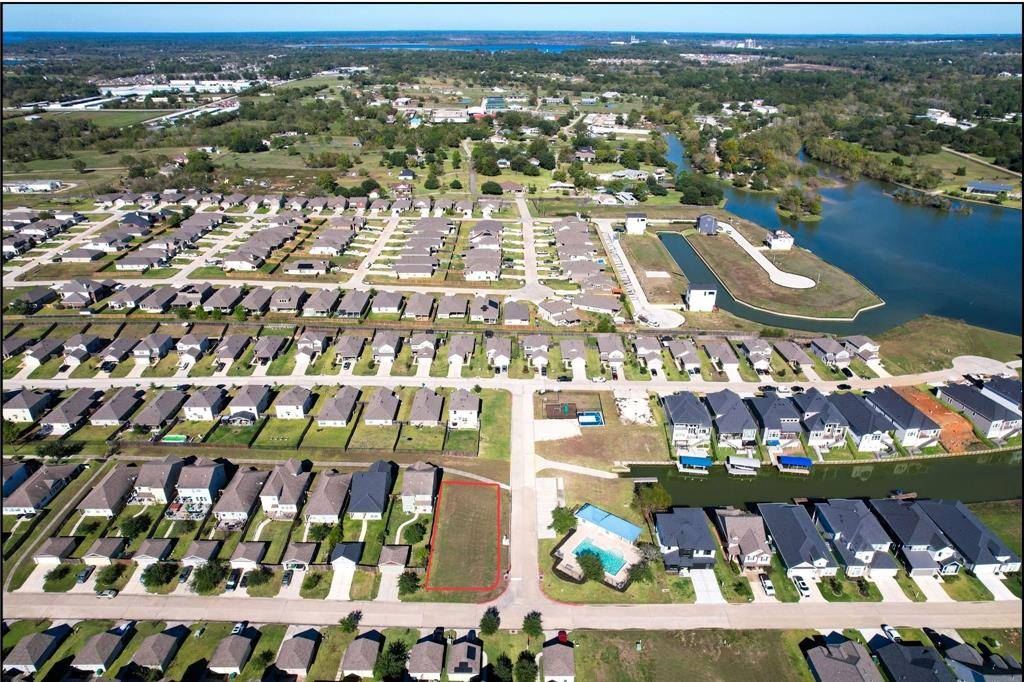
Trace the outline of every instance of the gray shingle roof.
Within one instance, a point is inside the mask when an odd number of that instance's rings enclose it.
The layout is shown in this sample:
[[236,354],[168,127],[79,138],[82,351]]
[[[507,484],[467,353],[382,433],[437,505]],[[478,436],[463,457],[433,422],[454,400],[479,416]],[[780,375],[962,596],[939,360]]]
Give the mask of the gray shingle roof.
[[662,397],[662,401],[670,424],[694,424],[710,428],[712,424],[712,419],[707,409],[695,394],[685,391]]
[[815,527],[809,515],[802,506],[778,503],[756,505],[769,530],[773,542],[787,569],[807,563],[812,564],[821,560],[825,560],[825,566],[838,567],[835,559]]
[[896,425],[904,429],[937,430],[938,425],[890,387],[881,387],[866,395],[866,400],[874,407],[880,411]]
[[735,392],[727,389],[722,391],[707,394],[706,399],[716,428],[720,434],[734,434],[741,433],[745,430],[756,429],[757,423],[744,402]]

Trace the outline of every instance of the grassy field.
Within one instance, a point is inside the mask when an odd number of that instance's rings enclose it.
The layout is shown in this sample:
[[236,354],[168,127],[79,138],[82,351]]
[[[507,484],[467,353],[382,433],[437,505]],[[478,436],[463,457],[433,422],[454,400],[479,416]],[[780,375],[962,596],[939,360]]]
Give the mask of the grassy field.
[[140,111],[134,110],[107,110],[63,112],[52,112],[45,114],[46,118],[59,118],[83,120],[88,120],[98,127],[103,128],[112,128],[130,125],[171,113],[176,110],[170,109]]
[[510,455],[511,439],[511,396],[506,390],[486,389],[480,392],[481,400],[481,407],[479,443],[479,457],[487,459],[508,460]]
[[880,354],[889,370],[894,373],[912,373],[938,370],[950,367],[954,357],[962,355],[979,355],[1002,361],[1014,360],[1022,351],[1022,337],[973,326],[960,321],[934,316],[924,316],[898,326],[879,336]]
[[[806,276],[818,282],[812,289],[791,289],[773,284],[764,270],[730,237],[721,234],[714,237],[693,235],[685,238],[736,298],[748,304],[777,313],[826,318],[850,318],[862,309],[880,302],[878,297],[853,277],[810,252],[799,248],[786,252],[776,252],[769,257],[783,271]],[[729,222],[754,245],[762,243],[765,232],[761,227],[732,215],[719,211],[720,218]]]
[[633,630],[614,632],[576,630],[572,637],[576,645],[576,678],[590,682],[608,682],[620,680],[660,680],[679,679],[730,682],[789,680],[814,680],[799,648],[800,641],[815,635],[815,631],[738,630],[645,631]]
[[253,447],[276,448],[283,448],[292,449],[298,447],[309,419],[292,419],[270,418],[253,444]]
[[426,582],[427,588],[488,588],[498,581],[500,569],[498,526],[498,490],[495,486],[458,484],[445,481],[441,489],[429,571]]
[[[680,303],[689,282],[658,237],[651,235],[619,235],[619,241],[639,280],[649,300],[654,303]],[[646,274],[650,271],[659,271],[669,273],[668,277],[653,278]]]
[[[1021,500],[1011,500],[1013,501],[980,503],[969,505],[970,509],[1000,538],[1019,556],[1022,549],[1022,515]],[[1003,583],[1019,598],[1024,590],[1022,586],[1022,573],[1018,572],[1008,576]]]

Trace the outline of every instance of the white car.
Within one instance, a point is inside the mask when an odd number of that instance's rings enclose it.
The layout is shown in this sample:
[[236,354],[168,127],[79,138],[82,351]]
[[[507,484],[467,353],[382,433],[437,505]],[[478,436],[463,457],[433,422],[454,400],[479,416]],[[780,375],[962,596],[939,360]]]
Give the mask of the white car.
[[799,592],[802,598],[810,598],[812,595],[811,591],[808,585],[804,579],[800,576],[793,577],[793,581]]
[[764,574],[760,574],[760,583],[767,597],[775,597],[775,589],[773,584],[770,578]]
[[608,380],[605,377],[601,376],[597,376],[592,379],[593,383],[604,383]]
[[902,641],[902,639],[898,632],[892,627],[886,624],[882,624],[881,628],[883,632],[889,639],[895,643],[898,643]]

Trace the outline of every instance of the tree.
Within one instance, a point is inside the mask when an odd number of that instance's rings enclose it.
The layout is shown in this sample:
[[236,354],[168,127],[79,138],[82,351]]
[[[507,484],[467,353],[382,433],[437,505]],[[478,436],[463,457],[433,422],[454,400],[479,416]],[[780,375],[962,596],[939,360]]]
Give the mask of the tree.
[[87,165],[83,159],[79,158],[74,158],[71,163],[72,167],[77,173],[82,174],[86,173]]
[[211,560],[196,569],[193,575],[193,586],[197,592],[211,592],[226,578],[229,570],[227,563],[219,560]]
[[581,568],[583,581],[603,582],[605,571],[599,556],[594,552],[588,550],[579,553],[577,556],[577,562]]
[[245,321],[247,318],[247,312],[243,306],[239,304],[235,308],[232,313],[235,320],[241,322]]
[[78,452],[81,448],[72,443],[59,441],[45,442],[37,448],[37,454],[44,459],[62,459]]
[[59,564],[45,574],[44,579],[48,582],[54,582],[61,581],[69,575],[71,571],[70,565],[66,564]]
[[576,518],[572,510],[559,506],[552,511],[552,522],[549,528],[553,529],[558,535],[563,535],[576,528]]
[[321,542],[326,539],[332,528],[332,526],[327,524],[315,524],[309,528],[309,540],[316,542]]
[[480,633],[484,636],[488,636],[497,632],[500,626],[500,615],[496,607],[492,606],[486,609],[481,619],[479,627]]
[[652,582],[654,578],[652,569],[648,561],[644,560],[637,563],[631,566],[628,572],[631,581],[642,583],[648,583]]
[[542,637],[543,633],[542,618],[540,612],[535,611],[531,611],[524,617],[522,629],[529,639],[536,637]]
[[400,595],[407,595],[412,594],[418,591],[420,587],[420,578],[415,572],[407,571],[402,573],[399,579],[399,591]]
[[8,313],[15,315],[27,315],[32,313],[32,308],[28,301],[23,298],[18,298],[8,306]]
[[506,653],[502,653],[492,665],[492,677],[500,682],[512,682],[513,678],[513,663]]
[[502,188],[497,182],[491,181],[486,181],[481,186],[481,192],[486,195],[500,196],[502,193]]
[[460,181],[456,178],[451,181],[449,187],[454,190],[461,190],[463,187]]
[[152,564],[146,567],[142,572],[140,579],[143,585],[149,588],[156,588],[167,584],[171,582],[177,574],[177,566],[172,563],[166,563],[162,562]]
[[147,514],[143,514],[136,516],[132,516],[122,520],[119,525],[122,536],[130,541],[147,531],[151,524],[151,517]]
[[379,654],[373,668],[374,678],[387,681],[403,679],[408,653],[407,645],[401,639],[390,643],[385,650]]
[[256,661],[258,668],[265,669],[276,660],[276,653],[270,649],[263,649],[256,658]]
[[3,445],[11,445],[16,442],[20,435],[20,429],[12,422],[5,420],[2,423],[2,441]]
[[522,651],[519,656],[515,664],[514,671],[514,678],[515,682],[533,682],[537,679],[538,669],[534,655],[528,651]]
[[107,589],[117,582],[125,572],[127,568],[126,564],[120,563],[113,563],[104,567],[98,572],[95,587],[96,591],[101,591]]
[[438,189],[440,187],[440,183],[436,175],[435,176],[432,172],[427,178],[424,183],[425,189],[432,190]]
[[667,508],[672,505],[672,499],[670,495],[661,483],[653,483],[640,485],[636,487],[633,502],[633,506],[640,511],[649,521],[654,511]]
[[258,586],[263,585],[269,582],[273,576],[273,574],[270,569],[262,565],[259,569],[248,572],[249,580],[249,585],[254,586]]
[[426,532],[425,522],[420,521],[406,527],[403,532],[403,538],[408,545],[415,545],[424,539]]
[[343,633],[354,633],[357,629],[362,617],[362,612],[358,611],[353,611],[348,614],[338,622]]

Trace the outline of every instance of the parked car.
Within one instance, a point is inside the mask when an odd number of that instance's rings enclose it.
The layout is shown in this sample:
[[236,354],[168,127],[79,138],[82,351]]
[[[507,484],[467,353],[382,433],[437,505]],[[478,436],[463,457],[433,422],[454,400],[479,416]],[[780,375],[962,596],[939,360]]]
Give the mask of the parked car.
[[769,578],[764,574],[760,574],[760,583],[767,597],[775,597],[775,589],[773,584],[770,578]]
[[180,585],[186,583],[193,569],[191,566],[184,566],[181,570],[178,576],[178,581]]
[[852,386],[848,384],[842,383],[837,385],[837,390],[842,390],[847,391],[852,390]]
[[84,584],[88,579],[95,569],[92,565],[84,568],[80,571],[76,577],[76,584]]
[[233,569],[229,575],[226,585],[226,591],[234,591],[238,585],[239,580],[241,576],[241,569]]
[[564,376],[559,376],[557,379],[558,382],[567,382],[571,381],[570,377]]
[[797,588],[802,598],[810,598],[812,595],[811,591],[808,585],[804,579],[800,576],[793,577],[793,581]]
[[200,626],[194,633],[194,638],[200,638],[205,632],[206,628],[205,624],[204,626]]
[[248,624],[248,621],[240,621],[235,623],[230,634],[235,635],[241,634],[244,631]]
[[840,370],[842,374],[851,379],[854,375],[852,371],[847,367],[845,367]]
[[892,627],[886,624],[882,624],[881,628],[883,632],[889,639],[895,643],[898,643],[902,641],[902,639],[898,632]]
[[98,598],[111,599],[115,598],[118,594],[118,590],[114,589],[107,589],[98,594]]
[[283,573],[282,580],[282,586],[286,587],[291,584],[294,573],[293,569],[288,569]]
[[249,575],[250,574],[246,573],[241,576],[241,578],[238,584],[240,588],[246,588],[249,583]]
[[598,383],[604,383],[608,380],[605,377],[601,376],[597,376],[592,379],[593,382]]

